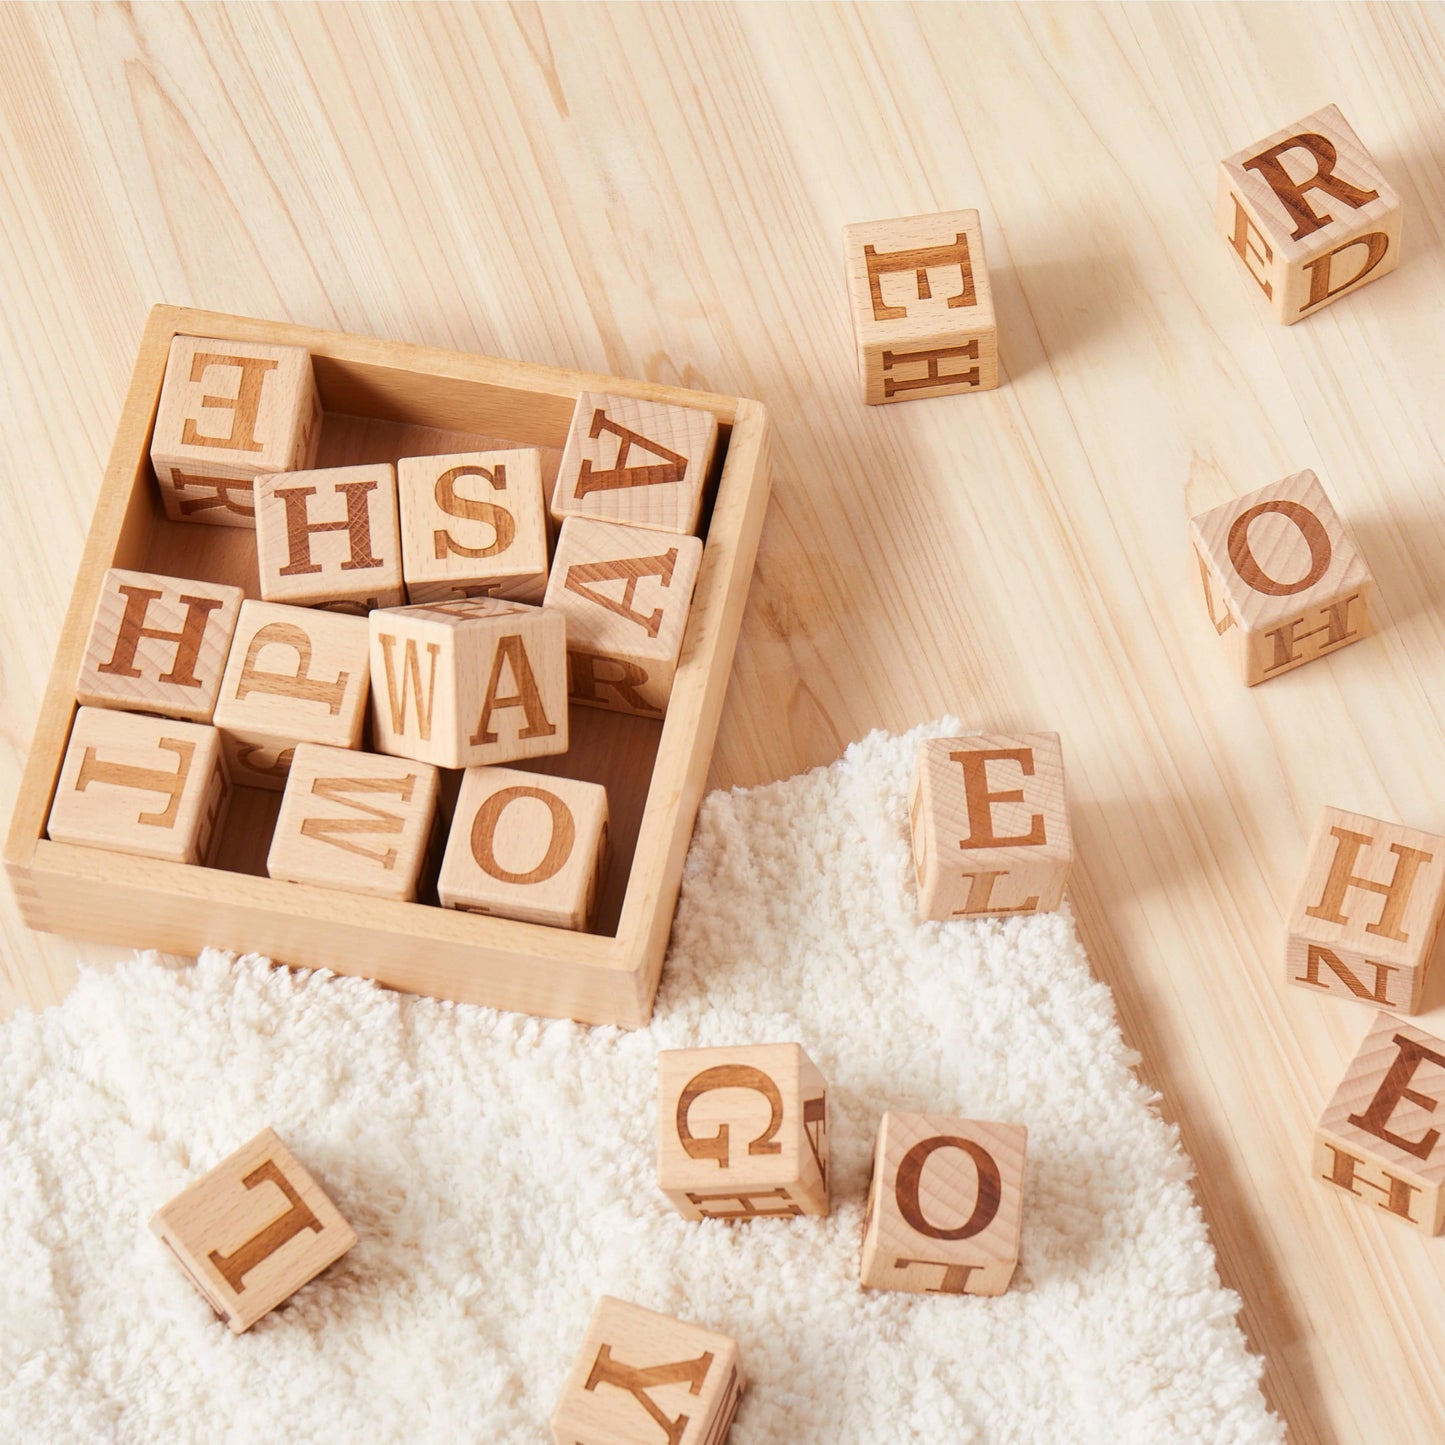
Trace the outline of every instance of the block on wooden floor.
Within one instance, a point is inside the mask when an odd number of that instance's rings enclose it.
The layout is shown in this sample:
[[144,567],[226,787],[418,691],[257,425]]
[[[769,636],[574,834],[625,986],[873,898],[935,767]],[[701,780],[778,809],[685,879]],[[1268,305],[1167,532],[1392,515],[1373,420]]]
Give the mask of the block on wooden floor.
[[551,511],[559,521],[572,516],[587,517],[670,533],[691,534],[699,529],[707,479],[717,445],[718,421],[711,411],[585,391],[579,395],[557,475]]
[[660,1188],[677,1210],[690,1220],[784,1218],[829,1214],[827,1082],[799,1044],[765,1044],[663,1051],[659,1053],[658,1177]]
[[1057,733],[930,738],[922,744],[909,806],[920,918],[935,920],[999,916],[1055,910],[1060,906],[1074,854],[1065,793],[1061,744]]
[[499,767],[479,767],[466,770],[454,812],[438,883],[438,896],[444,907],[577,930],[589,927],[605,873],[610,825],[606,788],[590,782]]
[[257,477],[254,486],[259,582],[262,600],[366,615],[372,608],[398,606],[406,600],[402,579],[402,559],[397,500],[396,470],[389,462],[364,465],[281,473]]
[[169,1248],[194,1285],[235,1334],[241,1334],[347,1252],[357,1236],[321,1188],[274,1132],[268,1128],[208,1172],[155,1214],[150,1228]]
[[1313,471],[1306,470],[1192,518],[1190,529],[1210,618],[1219,634],[1234,633],[1238,664],[1247,685],[1253,686],[1363,638],[1373,631],[1370,611],[1372,578]]
[[375,611],[370,615],[373,743],[379,751],[458,768],[498,764],[567,751],[568,738],[565,621],[559,612],[496,599],[477,598]]
[[1219,164],[1215,224],[1282,322],[1289,325],[1393,270],[1398,263],[1403,209],[1400,200],[1337,107],[1333,104],[1243,149]]
[[266,343],[178,336],[172,340],[149,453],[167,516],[174,520],[255,528],[253,485],[258,475],[305,470],[314,463],[322,414],[309,353],[304,348]]
[[997,388],[999,380],[996,321],[978,211],[961,210],[851,224],[844,231],[845,262],[863,400],[870,405]]
[[551,1420],[551,1432],[557,1445],[700,1445],[723,1445],[746,1383],[737,1343],[726,1336],[605,1295],[598,1303]]
[[1019,1258],[1027,1129],[1023,1126],[890,1111],[883,1116],[876,1145],[863,1238],[860,1279],[864,1287],[924,1293],[1000,1295],[1008,1288]]
[[1316,1128],[1313,1162],[1314,1175],[1370,1205],[1409,1222],[1431,1236],[1445,1231],[1445,1107],[1445,1041],[1385,1013],[1378,1014]]

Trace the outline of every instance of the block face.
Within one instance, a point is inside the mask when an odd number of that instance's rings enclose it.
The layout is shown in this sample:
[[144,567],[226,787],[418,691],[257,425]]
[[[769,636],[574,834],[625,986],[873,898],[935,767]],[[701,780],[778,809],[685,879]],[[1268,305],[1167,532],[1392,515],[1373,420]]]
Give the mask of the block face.
[[1445,1106],[1445,1041],[1385,1013],[1378,1014],[1315,1130],[1314,1176],[1435,1236],[1445,1230]]
[[844,231],[846,272],[864,402],[874,404],[996,388],[998,384],[997,330],[978,211],[962,210],[853,224]]
[[466,771],[452,820],[438,884],[442,906],[576,930],[590,925],[607,862],[609,819],[607,790],[598,784],[498,767],[477,767]]
[[1058,909],[1074,855],[1066,802],[1061,745],[1057,733],[1031,733],[926,740],[921,746],[909,811],[921,918],[935,920],[996,916]]
[[1247,147],[1219,164],[1215,224],[1281,320],[1288,325],[1393,270],[1398,263],[1403,210],[1401,202],[1336,106],[1332,105]]
[[728,1337],[604,1295],[599,1301],[552,1418],[551,1431],[557,1445],[636,1445],[656,1441],[660,1445],[722,1445],[746,1383],[737,1344]]
[[1210,616],[1219,634],[1236,631],[1239,662],[1246,684],[1255,685],[1368,636],[1373,630],[1370,608],[1373,579],[1314,473],[1306,470],[1191,519],[1191,533]]
[[150,455],[167,516],[174,520],[255,528],[253,485],[256,476],[308,469],[314,462],[322,415],[309,352],[294,346],[178,335],[172,340],[154,428]]
[[235,1334],[242,1333],[349,1250],[356,1240],[354,1232],[327,1196],[272,1130],[268,1128],[186,1189],[154,1215],[150,1228],[167,1244],[190,1279]]
[[409,599],[416,604],[485,595],[540,604],[548,579],[548,523],[539,452],[531,448],[490,452],[402,458],[397,467],[403,546],[403,565]]
[[1026,1133],[1024,1126],[889,1111],[884,1115],[876,1145],[859,1276],[864,1287],[929,1293],[1000,1295],[1007,1289],[1019,1257]]
[[655,532],[572,516],[561,528],[544,605],[566,617],[569,695],[574,702],[605,709],[655,717],[665,713],[682,646],[692,595],[703,556],[703,543],[695,536],[661,537]]
[[569,516],[591,517],[669,533],[692,534],[699,528],[708,474],[716,448],[718,427],[716,415],[705,410],[585,391],[578,398],[553,491],[552,514],[560,521]]
[[659,1055],[658,1176],[660,1188],[677,1210],[688,1219],[788,1218],[829,1214],[827,1087],[821,1073],[797,1043],[661,1051]]
[[262,600],[350,612],[363,616],[372,608],[395,606],[405,602],[395,469],[388,463],[261,475],[253,483],[260,587]]
[[111,568],[105,572],[76,686],[76,698],[82,705],[138,711],[206,724],[212,719],[243,594],[242,588]]

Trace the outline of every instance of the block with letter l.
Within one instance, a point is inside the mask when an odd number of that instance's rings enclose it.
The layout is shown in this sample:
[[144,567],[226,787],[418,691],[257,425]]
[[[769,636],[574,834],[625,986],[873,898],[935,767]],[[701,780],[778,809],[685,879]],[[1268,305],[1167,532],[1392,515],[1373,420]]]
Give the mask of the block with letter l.
[[1331,105],[1249,146],[1219,164],[1215,224],[1281,321],[1289,325],[1393,270],[1398,263],[1402,220],[1402,203],[1335,104]]

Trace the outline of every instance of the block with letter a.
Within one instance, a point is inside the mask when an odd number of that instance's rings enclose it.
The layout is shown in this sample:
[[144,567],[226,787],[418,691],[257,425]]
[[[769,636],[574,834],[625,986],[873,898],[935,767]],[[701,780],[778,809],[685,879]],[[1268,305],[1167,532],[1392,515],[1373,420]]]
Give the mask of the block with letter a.
[[1375,1019],[1315,1130],[1313,1174],[1367,1205],[1407,1221],[1431,1236],[1445,1231],[1445,1051],[1445,1041],[1382,1012]]
[[1293,323],[1393,270],[1398,263],[1403,204],[1336,106],[1331,105],[1243,149],[1219,164],[1216,208],[1216,225],[1282,323]]
[[768,1044],[664,1051],[659,1054],[658,1181],[663,1192],[676,1209],[687,1219],[742,1220],[826,1216],[830,1209],[827,1086],[821,1073],[799,1044]]
[[1445,914],[1445,837],[1326,807],[1310,841],[1304,876],[1289,917],[1286,961],[1289,981],[1298,985],[1405,1013],[1419,1012],[1427,972]]
[[552,514],[559,522],[570,516],[590,517],[670,533],[695,534],[700,524],[706,486],[718,439],[718,419],[711,411],[585,391],[579,395],[559,467],[552,500]]
[[243,1333],[347,1252],[357,1236],[322,1189],[274,1132],[268,1128],[212,1169],[155,1214],[150,1228],[169,1248],[193,1284],[234,1333]]
[[978,211],[962,210],[853,224],[844,228],[845,260],[863,399],[869,405],[996,388],[999,384],[997,330]]
[[926,740],[921,746],[910,805],[910,823],[918,890],[918,916],[932,920],[994,917],[1054,910],[1060,906],[1074,853],[1065,795],[1061,745],[1057,733],[1032,733],[1013,736],[991,735]]
[[254,483],[257,476],[305,470],[313,465],[319,440],[322,412],[309,354],[304,348],[274,344],[176,336],[172,341],[156,417],[150,455],[167,516],[174,520],[255,529]]
[[737,1342],[724,1335],[605,1295],[599,1300],[550,1422],[552,1437],[556,1445],[724,1445],[746,1383]]
[[884,1115],[878,1134],[864,1230],[859,1280],[865,1287],[920,1293],[1000,1295],[1008,1288],[1019,1258],[1027,1129],[1023,1126],[890,1111]]
[[455,807],[438,884],[441,906],[577,930],[589,927],[606,868],[609,824],[607,792],[600,784],[500,767],[480,767],[466,770]]
[[1370,634],[1372,578],[1313,471],[1306,470],[1192,518],[1190,530],[1210,619],[1219,635],[1232,633],[1244,683],[1252,686],[1337,650]]

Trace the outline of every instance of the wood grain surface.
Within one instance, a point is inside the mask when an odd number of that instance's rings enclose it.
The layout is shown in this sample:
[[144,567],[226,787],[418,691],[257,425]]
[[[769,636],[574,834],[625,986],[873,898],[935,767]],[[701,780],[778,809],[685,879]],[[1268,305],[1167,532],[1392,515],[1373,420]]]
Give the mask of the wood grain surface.
[[[0,400],[7,564],[0,572],[0,804],[12,798],[147,307],[160,299],[706,388],[766,401],[776,422],[776,491],[713,766],[714,785],[750,785],[828,761],[872,727],[900,729],[948,710],[986,731],[1057,729],[1067,751],[1077,853],[1071,895],[1088,949],[1199,1172],[1196,1186],[1252,1343],[1267,1356],[1266,1389],[1299,1441],[1435,1442],[1445,1404],[1445,1247],[1309,1178],[1311,1129],[1363,1036],[1369,1011],[1284,982],[1284,917],[1322,804],[1444,832],[1445,368],[1437,302],[1445,287],[1445,12],[1436,6],[618,7],[477,8],[10,6],[0,9]],[[1217,160],[1334,101],[1400,193],[1407,212],[1400,270],[1290,329],[1279,325],[1210,220]],[[1317,471],[1376,577],[1378,636],[1252,690],[1237,682],[1200,597],[1186,529],[1189,516],[1307,467]],[[980,209],[1000,331],[1000,390],[867,410],[859,401],[840,240],[846,222],[964,207]],[[3,899],[3,1008],[49,1003],[67,988],[74,960],[117,956],[26,931]],[[1427,988],[1424,1029],[1445,1029],[1445,972]]]

